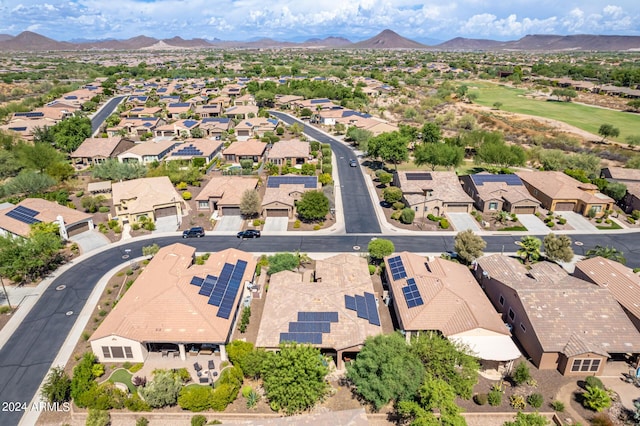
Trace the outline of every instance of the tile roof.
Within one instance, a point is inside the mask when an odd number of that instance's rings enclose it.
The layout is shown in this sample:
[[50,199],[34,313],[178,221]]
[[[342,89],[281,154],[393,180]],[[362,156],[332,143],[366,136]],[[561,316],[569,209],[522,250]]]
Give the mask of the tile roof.
[[148,212],[161,205],[182,202],[182,197],[177,191],[167,176],[143,178],[119,182],[112,183],[112,194],[114,206],[119,205],[125,202],[127,207],[127,214],[136,214]]
[[466,203],[470,204],[474,201],[463,190],[458,177],[453,171],[442,171],[428,172],[431,176],[432,180],[411,180],[407,179],[407,175],[413,173],[427,173],[423,171],[418,170],[414,171],[397,171],[397,180],[405,198],[411,205],[425,203],[425,197],[424,192],[428,190],[432,192],[427,200],[440,200],[444,202]]
[[522,180],[542,193],[555,200],[581,200],[588,204],[614,203],[614,200],[598,192],[597,186],[589,183],[583,183],[559,171],[537,171],[533,172],[527,171],[520,171],[517,174]]
[[602,170],[609,175],[611,180],[618,181],[633,181],[640,182],[640,169],[635,169],[620,167],[609,167]]
[[211,198],[219,198],[218,205],[232,206],[239,205],[246,190],[252,190],[256,188],[258,184],[258,178],[252,177],[226,176],[213,176],[210,180],[198,195],[195,201],[207,201]]
[[295,139],[290,140],[285,140],[274,143],[271,149],[267,155],[267,158],[272,159],[297,158],[310,158],[310,143],[306,141],[302,141]]
[[[528,191],[524,185],[516,175],[495,175],[484,172],[469,176],[480,198],[485,201],[492,199],[503,199],[510,203],[514,203],[526,200],[529,200],[536,204],[540,204]],[[506,176],[515,176],[520,184],[508,184]],[[482,181],[482,176],[489,176],[496,177],[489,181]],[[500,180],[500,177],[505,177],[505,180]]]
[[266,143],[260,141],[255,139],[251,139],[244,141],[238,141],[234,142],[226,148],[223,152],[224,155],[247,156],[262,156],[266,149]]
[[132,154],[140,156],[152,156],[161,154],[161,153],[170,149],[177,143],[172,140],[164,140],[166,141],[152,142],[148,141],[148,142],[137,143],[134,147],[128,150],[121,154]]
[[74,152],[70,154],[71,158],[107,157],[109,158],[123,138],[117,135],[116,137],[102,138],[87,138],[82,143]]
[[69,225],[90,220],[92,215],[73,209],[66,207],[54,202],[39,198],[26,198],[16,205],[11,205],[0,210],[0,228],[4,229],[14,234],[25,237],[29,236],[31,229],[30,225],[5,215],[14,209],[18,206],[21,206],[39,212],[33,217],[41,222],[48,223],[55,222],[58,216],[62,216],[65,225]]

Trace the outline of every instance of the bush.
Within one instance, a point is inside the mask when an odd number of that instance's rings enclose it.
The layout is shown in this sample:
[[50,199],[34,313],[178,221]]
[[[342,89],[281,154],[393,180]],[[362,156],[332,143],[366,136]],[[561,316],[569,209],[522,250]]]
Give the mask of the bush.
[[544,397],[539,393],[531,393],[527,398],[527,403],[534,408],[540,408],[542,405],[544,401]]
[[555,400],[550,403],[551,408],[555,411],[560,412],[564,412],[565,408],[565,406],[563,402],[558,400]]
[[247,385],[242,387],[241,393],[244,398],[247,398],[249,394],[253,389],[250,385]]
[[561,225],[562,225],[566,224],[567,220],[563,217],[559,217],[561,218],[558,218],[557,223]]
[[405,204],[402,202],[394,202],[392,207],[393,207],[394,210],[403,210],[401,209],[405,208]]
[[635,224],[636,222],[636,220],[631,217],[627,217],[627,222],[630,224]]
[[195,412],[198,412],[206,410],[210,408],[210,401],[214,392],[212,388],[208,386],[190,386],[182,389],[178,398],[178,405],[183,409]]
[[597,387],[603,389],[605,389],[604,385],[600,379],[598,377],[594,376],[587,376],[585,380],[585,387],[591,386],[592,387]]
[[415,212],[413,209],[409,208],[404,208],[401,213],[400,219],[402,223],[407,224],[409,224],[413,223],[415,216]]
[[153,231],[157,228],[156,227],[155,223],[151,221],[148,221],[143,224],[144,229],[148,231]]
[[640,220],[640,210],[633,210],[631,214],[632,218],[636,220]]
[[586,388],[586,392],[582,393],[583,399],[582,403],[584,407],[599,412],[611,405],[611,399],[609,395],[606,390],[602,388],[589,386],[587,384]]
[[145,417],[141,417],[136,420],[136,426],[148,426],[149,422]]
[[488,402],[488,395],[485,393],[475,394],[474,399],[475,403],[479,405],[486,405]]
[[100,206],[98,209],[99,212],[102,213],[108,213],[110,212],[110,208],[106,206]]
[[511,407],[517,410],[522,410],[527,407],[526,406],[525,400],[524,396],[520,395],[511,395],[509,398],[509,403]]
[[207,422],[207,420],[205,416],[203,415],[194,415],[191,419],[191,426],[204,426]]
[[193,197],[192,196],[191,192],[187,191],[184,191],[182,194],[182,198],[185,200],[189,200]]
[[108,411],[104,410],[89,409],[88,415],[86,421],[86,426],[106,426],[110,425],[111,421],[110,415]]
[[227,383],[225,383],[218,386],[214,391],[211,400],[210,399],[211,408],[216,411],[224,411],[228,404],[232,403],[236,398],[240,387]]
[[187,183],[183,181],[184,182],[180,182],[176,185],[176,189],[180,190],[184,190],[187,189]]
[[447,219],[441,219],[439,223],[439,227],[443,229],[447,229],[451,226],[450,225]]
[[488,394],[487,398],[488,400],[489,405],[493,406],[497,406],[501,405],[502,401],[502,391],[501,391],[497,389],[492,389]]
[[591,426],[614,426],[614,424],[607,414],[603,413],[602,413],[595,415],[591,420]]
[[372,265],[368,265],[369,273],[370,275],[374,275],[376,271],[376,266]]
[[531,377],[529,368],[527,364],[523,362],[519,362],[516,367],[513,373],[512,377],[514,381],[517,385],[521,385],[526,383]]
[[402,216],[402,211],[400,210],[395,210],[390,216],[392,220],[400,220],[401,214]]
[[382,192],[383,198],[385,202],[392,204],[398,202],[402,199],[402,191],[400,188],[394,187],[386,187]]
[[151,411],[151,407],[143,400],[142,400],[138,394],[133,394],[131,397],[126,399],[124,403],[127,409],[133,412],[144,412]]
[[49,403],[59,403],[69,401],[71,390],[71,380],[61,367],[53,367],[51,370],[45,382],[42,387],[42,394]]

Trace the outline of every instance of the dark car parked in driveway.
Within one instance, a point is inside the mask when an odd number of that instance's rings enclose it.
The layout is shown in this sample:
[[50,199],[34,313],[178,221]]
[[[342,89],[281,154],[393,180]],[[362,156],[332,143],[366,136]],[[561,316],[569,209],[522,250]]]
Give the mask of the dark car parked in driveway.
[[184,231],[182,237],[185,238],[199,238],[205,236],[205,232],[203,228],[201,227],[193,227],[189,229]]
[[241,239],[248,238],[260,238],[261,234],[259,230],[244,230],[246,231],[241,231],[237,233],[237,238],[243,238]]

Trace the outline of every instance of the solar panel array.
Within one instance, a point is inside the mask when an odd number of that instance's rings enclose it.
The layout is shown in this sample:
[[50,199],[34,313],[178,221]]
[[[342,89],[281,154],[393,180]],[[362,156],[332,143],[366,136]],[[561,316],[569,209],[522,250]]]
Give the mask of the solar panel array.
[[350,310],[356,311],[359,318],[367,319],[371,325],[380,326],[380,320],[377,308],[375,297],[372,293],[365,292],[364,296],[358,295],[353,296],[345,295],[345,307]]
[[267,182],[267,188],[278,188],[282,185],[287,184],[300,185],[304,185],[304,187],[312,189],[317,188],[317,177],[313,176],[299,176],[295,175],[293,176],[269,176]]
[[407,277],[406,271],[403,264],[402,260],[400,256],[397,256],[389,259],[388,260],[389,267],[392,274],[393,280],[396,280]]
[[410,278],[411,279],[407,279],[407,286],[403,287],[402,290],[408,307],[411,308],[425,304],[421,296],[414,279]]
[[172,155],[179,156],[187,156],[204,155],[201,150],[200,150],[190,143],[189,145],[182,148],[173,153]]
[[300,343],[322,344],[322,339],[323,333],[331,333],[331,322],[338,322],[338,312],[298,312],[298,321],[289,323],[288,332],[280,333],[280,343],[288,341],[292,341]]
[[22,206],[18,206],[6,213],[5,215],[9,217],[29,225],[42,222],[34,217],[39,214],[39,212]]
[[519,186],[523,185],[522,181],[517,175],[513,174],[475,174],[470,176],[474,182],[477,186],[481,186],[485,183],[490,182],[499,182],[507,184],[509,186]]
[[431,173],[425,172],[413,172],[411,173],[406,173],[406,178],[408,181],[417,180],[432,180],[432,177]]
[[292,342],[314,344],[322,344],[322,333],[280,333],[280,343],[285,342]]
[[45,113],[41,112],[18,112],[13,115],[16,117],[23,117],[30,118],[43,117]]
[[236,264],[225,263],[219,277],[208,275],[204,278],[194,276],[189,284],[195,285],[200,287],[199,294],[208,297],[208,304],[219,307],[218,311],[216,316],[227,319],[229,318],[233,309],[233,305],[242,281],[242,278],[246,269],[247,262],[239,259]]
[[329,322],[338,322],[338,312],[332,311],[334,312],[298,312],[298,322],[311,322],[315,321],[320,322],[324,321]]
[[187,127],[192,127],[197,124],[198,124],[198,121],[192,120],[186,120],[182,123]]

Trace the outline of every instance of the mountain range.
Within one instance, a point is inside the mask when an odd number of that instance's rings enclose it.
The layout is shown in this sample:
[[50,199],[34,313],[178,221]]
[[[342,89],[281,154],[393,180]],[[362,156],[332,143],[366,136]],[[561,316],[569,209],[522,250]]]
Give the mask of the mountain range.
[[186,40],[178,36],[167,39],[157,39],[142,35],[124,40],[108,40],[68,42],[54,40],[33,32],[26,31],[15,36],[0,34],[0,51],[48,51],[71,50],[93,50],[190,49],[213,48],[255,49],[276,48],[359,49],[418,49],[460,51],[626,51],[640,51],[640,36],[592,35],[528,35],[518,40],[510,41],[500,41],[481,39],[455,38],[436,45],[426,45],[404,37],[389,29],[385,30],[373,37],[356,43],[342,37],[311,38],[303,42],[281,41],[265,38],[248,41],[229,41],[217,39],[209,40],[201,38]]

